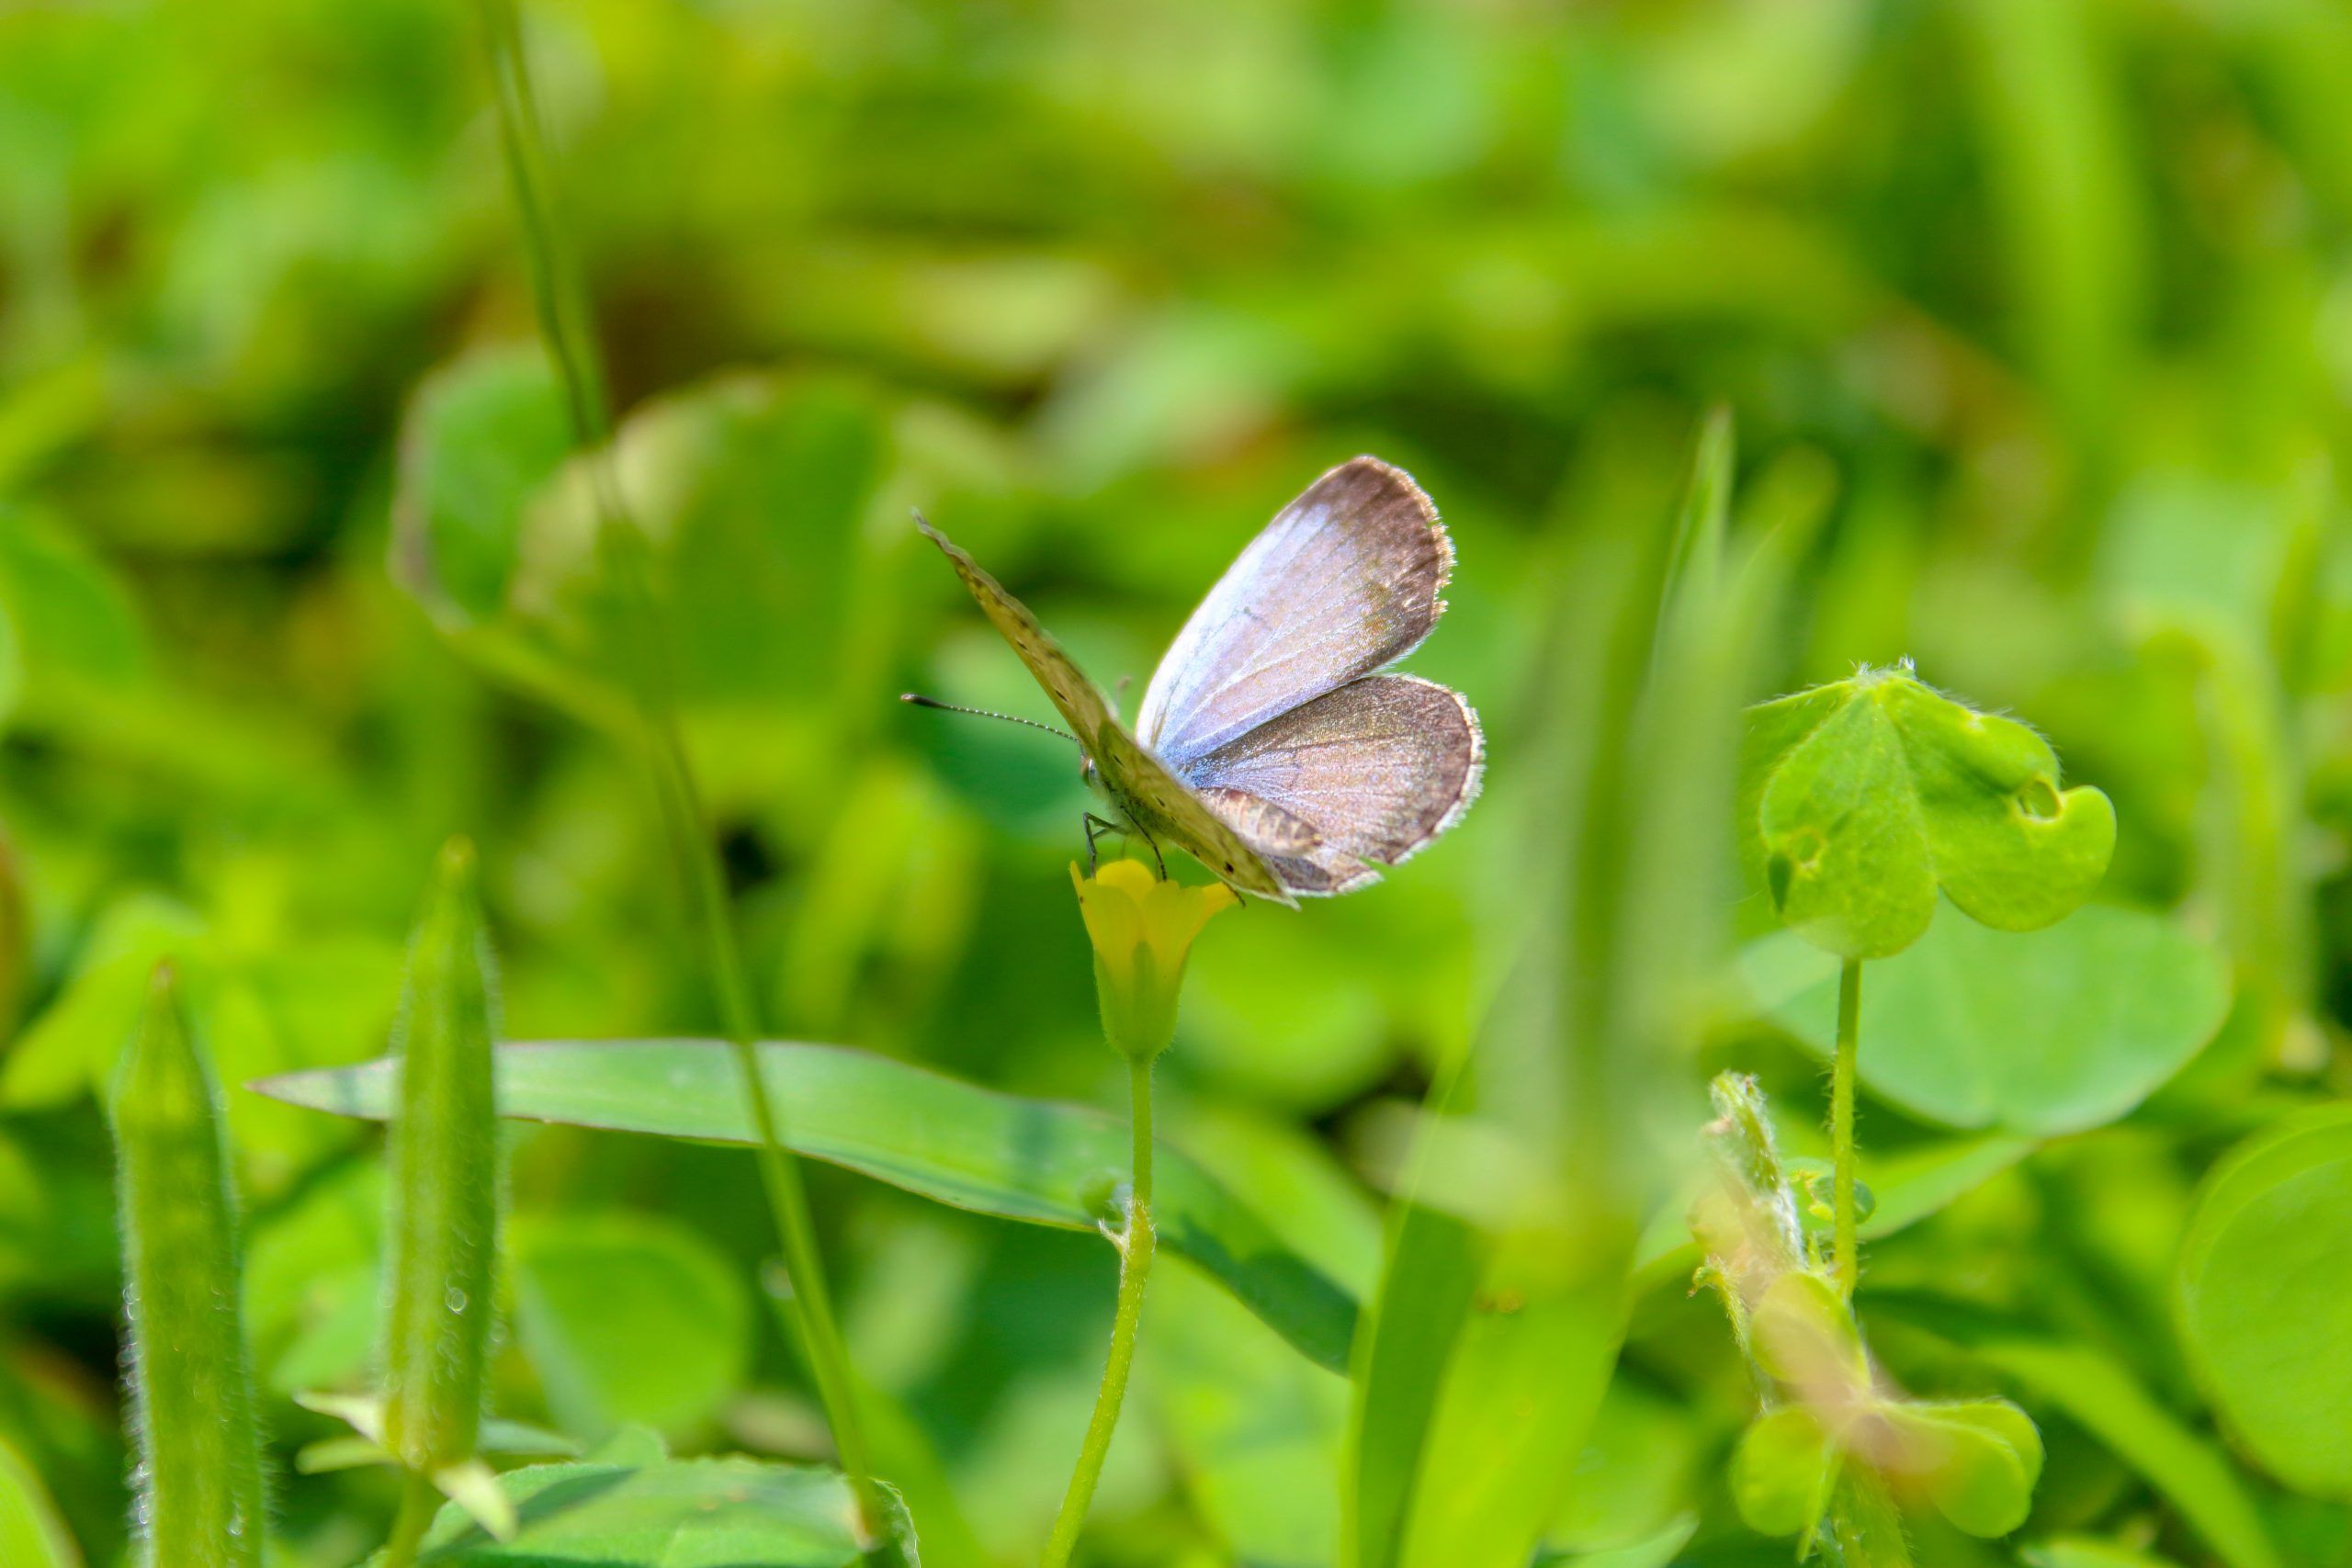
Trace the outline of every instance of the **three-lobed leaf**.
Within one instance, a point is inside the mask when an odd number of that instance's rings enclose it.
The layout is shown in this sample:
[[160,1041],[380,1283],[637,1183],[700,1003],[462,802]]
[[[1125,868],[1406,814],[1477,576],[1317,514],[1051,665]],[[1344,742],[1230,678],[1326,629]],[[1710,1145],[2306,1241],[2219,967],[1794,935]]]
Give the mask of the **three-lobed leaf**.
[[2020,722],[1971,709],[1919,682],[1906,670],[1875,670],[1753,708],[1742,752],[1738,813],[1743,852],[1792,931],[1844,959],[1883,958],[1903,951],[1929,929],[1939,887],[1964,912],[1996,930],[2030,931],[2056,922],[2082,903],[2105,874],[2116,840],[2114,809],[2103,793],[2085,785],[2062,791],[2057,759],[2046,742]]

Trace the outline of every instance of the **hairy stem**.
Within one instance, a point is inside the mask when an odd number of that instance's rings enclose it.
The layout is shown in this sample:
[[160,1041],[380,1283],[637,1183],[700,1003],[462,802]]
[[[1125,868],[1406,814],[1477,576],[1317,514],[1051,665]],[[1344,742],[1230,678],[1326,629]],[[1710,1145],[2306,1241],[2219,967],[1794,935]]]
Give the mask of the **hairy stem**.
[[585,457],[599,514],[600,550],[629,612],[626,623],[640,739],[675,857],[685,874],[686,893],[722,1026],[731,1045],[759,1139],[759,1164],[790,1288],[792,1317],[869,1537],[884,1517],[855,1403],[854,1375],[831,1304],[797,1161],[781,1144],[775,1110],[758,1064],[759,1022],[718,857],[674,712],[658,631],[659,611],[643,562],[644,539],[627,509],[612,452],[612,419],[583,287],[554,200],[554,185],[514,0],[482,0],[504,152],[522,227],[541,330],[564,387],[577,445]]
[[1856,1208],[1856,1155],[1854,1127],[1861,961],[1847,958],[1841,966],[1836,1050],[1833,1067],[1832,1133],[1834,1172],[1834,1258],[1840,1294],[1850,1299],[1858,1280],[1858,1249]]
[[1151,1064],[1148,1058],[1130,1061],[1133,1145],[1133,1171],[1126,1229],[1121,1244],[1122,1263],[1112,1336],[1103,1379],[1068,1489],[1041,1560],[1042,1568],[1064,1568],[1075,1549],[1115,1429],[1134,1356],[1141,1309],[1157,1244],[1152,1215],[1152,1149]]

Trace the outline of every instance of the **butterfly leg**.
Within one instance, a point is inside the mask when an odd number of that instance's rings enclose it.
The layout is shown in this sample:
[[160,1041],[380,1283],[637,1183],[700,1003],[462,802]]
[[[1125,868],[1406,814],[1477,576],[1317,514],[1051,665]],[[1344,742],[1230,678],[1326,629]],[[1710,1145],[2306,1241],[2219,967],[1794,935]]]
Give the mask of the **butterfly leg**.
[[1168,881],[1168,875],[1164,857],[1155,839],[1136,820],[1134,830],[1140,835],[1152,852],[1157,865],[1159,881]]
[[1125,830],[1118,825],[1101,818],[1091,812],[1082,812],[1082,826],[1086,836],[1089,859],[1089,876],[1093,876],[1099,871],[1098,838],[1104,833],[1123,834]]

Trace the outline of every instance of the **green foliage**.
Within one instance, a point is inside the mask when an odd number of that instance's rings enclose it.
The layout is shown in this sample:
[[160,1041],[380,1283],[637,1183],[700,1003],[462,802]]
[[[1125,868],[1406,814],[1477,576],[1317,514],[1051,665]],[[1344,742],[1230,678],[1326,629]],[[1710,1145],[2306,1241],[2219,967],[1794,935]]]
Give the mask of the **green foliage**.
[[[2129,1112],[2192,1058],[2221,1027],[2231,987],[2221,957],[2174,921],[2144,912],[2095,906],[2047,931],[2016,935],[1962,919],[1938,922],[1908,952],[1871,965],[1861,995],[1860,1077],[1875,1094],[1913,1115],[1945,1125],[2051,1136],[2106,1124]],[[1811,1050],[1828,1055],[1836,1026],[1837,964],[1790,932],[1761,939],[1741,955],[1742,974],[1762,1007]]]
[[742,1376],[749,1352],[752,1307],[741,1282],[722,1255],[683,1227],[639,1216],[564,1214],[516,1225],[513,1257],[515,1333],[541,1376],[549,1405],[565,1429],[587,1438],[599,1438],[627,1424],[669,1430],[688,1428],[711,1417]]
[[1743,852],[1758,869],[1784,921],[1807,941],[1844,958],[1883,958],[1902,952],[1928,931],[1939,889],[1972,918],[2001,931],[2026,931],[2050,925],[2077,908],[2105,874],[2117,838],[2114,808],[2103,793],[2085,785],[2060,791],[2057,759],[2046,742],[2021,723],[1971,709],[1919,682],[1905,669],[1863,670],[1853,678],[1762,705],[1752,713],[1742,756],[1738,810]]
[[147,1562],[200,1568],[259,1568],[265,1522],[254,1400],[239,1312],[237,1224],[216,1085],[198,1046],[187,1029],[169,968],[153,974],[144,1020],[124,1053],[111,1099],[123,1245],[131,1392],[141,1452],[139,1525]]
[[1808,1410],[1792,1404],[1770,1413],[1750,1425],[1740,1438],[1728,1478],[1733,1498],[1742,1519],[1759,1534],[1789,1537],[1810,1531],[1827,1509],[1838,1470],[1838,1459],[1827,1435]]
[[657,1451],[631,1462],[586,1461],[529,1467],[502,1476],[500,1485],[524,1523],[511,1541],[492,1540],[454,1506],[444,1510],[425,1539],[421,1562],[437,1565],[533,1564],[537,1568],[594,1564],[604,1568],[654,1568],[666,1564],[758,1562],[765,1568],[847,1568],[871,1561],[917,1563],[914,1529],[899,1507],[890,1520],[889,1552],[869,1558],[854,1533],[852,1491],[838,1471],[761,1463],[744,1459],[669,1460]]
[[[1581,540],[1543,585],[1560,628],[1542,655],[1541,764],[1566,787],[1532,795],[1522,829],[1542,852],[1514,940],[1515,970],[1484,1039],[1437,1096],[1437,1110],[1482,1130],[1512,1156],[1478,1226],[1416,1202],[1421,1170],[1413,1167],[1391,1226],[1382,1284],[1358,1341],[1349,1450],[1342,1472],[1342,1560],[1351,1566],[1520,1564],[1542,1541],[1610,1380],[1642,1214],[1660,1195],[1647,1151],[1621,1128],[1659,1095],[1653,1057],[1686,1026],[1721,941],[1723,845],[1690,828],[1712,818],[1701,804],[1729,786],[1734,751],[1732,682],[1780,590],[1782,560],[1771,545],[1742,551],[1737,575],[1724,558],[1733,446],[1727,417],[1702,433],[1682,505],[1631,536]],[[1444,1121],[1434,1122],[1417,1158],[1438,1160]],[[1541,1381],[1551,1394],[1531,1404],[1524,1391]]]
[[0,1441],[0,1560],[21,1568],[81,1568],[84,1560],[36,1473],[12,1448]]
[[[797,1315],[836,1303],[878,1472],[909,1500],[934,1568],[1034,1562],[1100,1371],[1122,1145],[1093,992],[1066,883],[1084,798],[1063,742],[899,707],[903,689],[1042,718],[1037,694],[911,536],[914,506],[970,544],[1132,705],[1170,635],[1275,504],[1354,451],[1403,464],[1442,505],[1459,552],[1449,615],[1415,666],[1470,694],[1491,741],[1487,795],[1445,841],[1372,891],[1289,915],[1252,908],[1203,940],[1159,1083],[1165,1261],[1078,1566],[1760,1568],[1796,1552],[1743,1522],[1726,1468],[1768,1405],[1885,1457],[1741,1353],[1771,1273],[1800,1272],[1842,1365],[1923,1411],[2009,1397],[2047,1450],[2025,1522],[2006,1540],[1963,1535],[1919,1472],[1841,1458],[1814,1546],[1847,1568],[2348,1568],[2352,1548],[2332,1121],[2352,1024],[2352,544],[2350,14],[2321,0],[1669,0],[1579,6],[1040,0],[1021,6],[228,2],[12,7],[0,34],[0,1562],[129,1562],[141,1436],[122,1382],[125,1242],[195,1232],[212,1184],[177,1182],[130,1238],[115,1213],[108,1090],[163,958],[216,1082],[246,1268],[242,1288],[273,1568],[350,1568],[393,1522],[378,1378],[394,1269],[383,1134],[242,1087],[384,1055],[424,874],[453,831],[472,836],[512,1032],[528,1040],[790,1037],[850,1051],[772,1063],[776,1123],[812,1160],[792,1293],[743,1147],[758,1122],[721,1045],[682,1047],[693,1115],[673,1115],[665,1043],[499,1124],[517,1221],[501,1239],[473,1506],[563,1427],[657,1420],[689,1465],[832,1460]],[[1783,850],[1820,829],[1823,876],[1770,882],[1760,780],[1743,825],[1724,760],[1743,705],[1784,694]],[[1910,944],[1861,965],[1853,1090],[1858,1248],[1837,1238],[1835,959],[1789,927]],[[1976,1454],[1940,1487],[1974,1524],[2007,1521],[2026,1450],[1923,1422],[1916,1444]],[[1765,1172],[1726,1199],[1708,1078],[1742,1074]],[[1999,930],[2089,878],[2079,779],[2113,801],[2113,853],[2086,908],[2031,934]],[[1955,765],[1957,713],[1893,669],[1905,655],[1982,714],[1988,772]],[[538,1504],[591,1562],[626,1521]],[[588,1463],[634,1476],[673,1461],[628,1437]],[[1691,1300],[1694,1218],[1730,1290]],[[543,140],[516,144],[526,45]],[[1819,1299],[1842,1258],[1860,1265],[1849,1306]],[[1753,637],[1702,608],[1752,593]],[[536,183],[519,222],[503,153]]]
[[1990,1538],[2008,1534],[2025,1522],[2045,1455],[2038,1430],[2022,1412],[2004,1400],[1960,1403],[1909,1403],[1892,1405],[1884,1417],[1930,1499],[1952,1524],[1969,1535]]
[[2333,1437],[2347,1391],[2344,1346],[2352,1342],[2352,1113],[2333,1108],[2311,1111],[2267,1130],[2233,1150],[2208,1179],[2180,1254],[2176,1299],[2182,1338],[2199,1380],[2233,1431],[2271,1472],[2301,1491],[2335,1497],[2352,1496],[2352,1458]]
[[[762,1046],[763,1067],[776,1101],[795,1108],[785,1133],[796,1152],[839,1164],[944,1203],[1027,1223],[1091,1232],[1112,1217],[1112,1197],[1125,1168],[1126,1131],[1120,1122],[1091,1109],[1003,1096],[865,1054],[770,1042]],[[711,1041],[518,1043],[498,1048],[497,1100],[503,1116],[693,1139],[749,1143],[753,1135],[726,1055]],[[1282,1246],[1258,1216],[1179,1150],[1161,1154],[1156,1205],[1161,1245],[1200,1265],[1307,1356],[1334,1370],[1342,1365],[1354,1318],[1353,1302],[1318,1269]],[[394,1078],[386,1063],[281,1077],[263,1087],[276,1098],[346,1115],[382,1118],[390,1112]]]

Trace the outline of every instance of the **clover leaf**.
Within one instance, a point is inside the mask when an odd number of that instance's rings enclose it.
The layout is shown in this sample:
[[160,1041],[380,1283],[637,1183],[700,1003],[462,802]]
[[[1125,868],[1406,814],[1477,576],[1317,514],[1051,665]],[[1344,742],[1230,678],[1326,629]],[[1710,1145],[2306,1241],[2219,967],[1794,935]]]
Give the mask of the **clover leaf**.
[[2058,761],[2048,744],[2023,723],[1972,709],[1918,682],[1907,666],[1860,670],[1854,677],[1756,707],[1744,745],[1738,809],[1743,852],[1790,927],[1817,945],[1848,959],[1878,958],[1902,952],[1928,930],[1939,889],[1968,915],[1996,930],[2030,931],[2054,923],[2081,904],[2103,876],[2115,844],[2116,820],[2111,802],[2095,787],[2061,790]]

